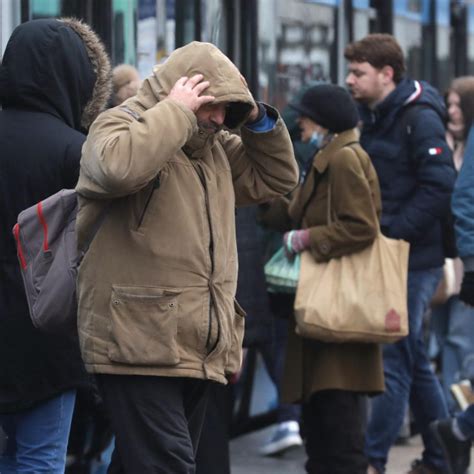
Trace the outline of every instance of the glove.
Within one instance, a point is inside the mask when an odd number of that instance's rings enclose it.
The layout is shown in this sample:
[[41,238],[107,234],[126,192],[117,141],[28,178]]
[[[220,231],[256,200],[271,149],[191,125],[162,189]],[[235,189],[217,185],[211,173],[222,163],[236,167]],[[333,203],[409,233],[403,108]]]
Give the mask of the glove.
[[459,296],[460,300],[469,305],[474,307],[474,271],[465,272],[461,287],[461,290]]
[[310,247],[310,234],[309,229],[305,229],[301,230],[295,230],[285,233],[283,237],[285,252],[290,256],[297,254]]

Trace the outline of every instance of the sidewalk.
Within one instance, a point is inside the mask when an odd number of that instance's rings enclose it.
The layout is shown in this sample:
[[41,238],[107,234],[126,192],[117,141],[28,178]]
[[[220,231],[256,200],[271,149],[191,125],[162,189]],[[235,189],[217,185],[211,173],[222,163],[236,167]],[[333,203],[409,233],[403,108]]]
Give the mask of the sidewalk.
[[[284,456],[273,458],[259,456],[257,452],[258,447],[262,445],[268,437],[271,432],[271,427],[266,429],[243,436],[236,439],[231,442],[231,456],[232,474],[303,474],[305,456],[303,448],[297,449],[287,452]],[[422,449],[421,437],[410,438],[409,444],[392,448],[387,469],[387,474],[407,474],[411,461],[420,456]],[[471,466],[470,474],[474,474],[474,466]],[[471,456],[474,462],[474,451],[472,451]]]
[[[303,448],[293,450],[280,457],[263,457],[258,454],[258,448],[264,444],[271,435],[273,427],[269,427],[232,440],[230,445],[232,474],[304,474],[305,453]],[[263,412],[273,405],[276,398],[276,391],[265,369],[259,354],[256,363],[256,369],[254,379],[254,385],[251,400],[251,414],[257,414]],[[418,436],[410,439],[407,445],[393,447],[390,453],[386,474],[406,474],[409,470],[411,462],[417,458],[421,458],[422,446],[422,439]],[[474,449],[471,453],[471,463],[470,474],[474,474]]]

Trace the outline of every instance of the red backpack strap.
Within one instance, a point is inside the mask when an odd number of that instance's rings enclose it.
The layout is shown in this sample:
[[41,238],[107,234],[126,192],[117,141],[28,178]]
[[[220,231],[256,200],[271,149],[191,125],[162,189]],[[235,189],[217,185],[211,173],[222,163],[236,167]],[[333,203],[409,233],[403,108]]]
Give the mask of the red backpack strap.
[[43,249],[45,252],[49,250],[48,233],[48,228],[46,220],[44,216],[42,202],[41,200],[36,206],[38,217],[43,228],[44,239],[43,242]]
[[13,231],[17,246],[17,253],[20,264],[23,270],[25,270],[27,266],[26,259],[25,259],[20,239],[20,228],[18,223],[16,223],[13,229]]

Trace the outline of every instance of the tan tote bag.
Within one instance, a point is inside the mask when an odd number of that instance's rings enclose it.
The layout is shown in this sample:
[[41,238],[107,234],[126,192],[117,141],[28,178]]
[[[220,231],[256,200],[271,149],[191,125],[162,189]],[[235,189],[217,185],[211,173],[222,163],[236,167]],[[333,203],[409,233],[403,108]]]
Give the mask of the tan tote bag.
[[[407,286],[409,244],[402,240],[390,239],[382,235],[379,228],[377,237],[370,246],[361,251],[338,258],[334,258],[324,263],[317,263],[309,251],[301,253],[301,267],[295,302],[296,331],[300,336],[327,342],[392,343],[408,335]],[[328,204],[328,222],[331,223],[331,198],[329,189]]]

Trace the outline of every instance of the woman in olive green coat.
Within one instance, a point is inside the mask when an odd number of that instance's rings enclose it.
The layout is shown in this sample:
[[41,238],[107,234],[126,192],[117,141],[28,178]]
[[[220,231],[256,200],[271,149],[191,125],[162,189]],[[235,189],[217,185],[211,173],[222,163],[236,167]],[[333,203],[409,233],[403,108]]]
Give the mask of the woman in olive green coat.
[[[284,235],[285,246],[292,255],[309,249],[316,261],[321,262],[358,251],[371,244],[377,233],[381,204],[378,180],[370,159],[359,143],[357,125],[357,110],[348,93],[340,87],[326,84],[312,87],[303,96],[300,103],[292,106],[299,112],[302,141],[318,141],[319,149],[301,185],[296,189],[291,200],[275,202],[262,217],[263,223],[281,230],[294,229]],[[384,387],[381,348],[375,344],[345,343],[324,343],[295,335],[295,322],[291,318],[282,393],[285,402],[304,402],[303,417],[308,458],[305,471],[312,474],[365,474],[368,466],[364,451],[365,434],[363,413],[364,395],[381,393]],[[331,206],[332,222],[328,224],[328,203],[329,189]]]

